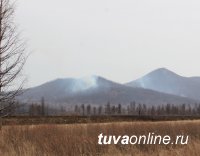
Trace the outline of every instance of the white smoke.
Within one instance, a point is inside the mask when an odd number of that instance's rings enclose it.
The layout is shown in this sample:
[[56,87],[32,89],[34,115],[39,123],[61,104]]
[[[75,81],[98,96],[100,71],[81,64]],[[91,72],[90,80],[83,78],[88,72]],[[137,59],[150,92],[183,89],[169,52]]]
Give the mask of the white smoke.
[[87,76],[89,77],[78,78],[80,79],[75,79],[74,84],[73,82],[72,90],[73,92],[77,92],[84,91],[89,89],[98,87],[97,80],[98,77],[96,76]]

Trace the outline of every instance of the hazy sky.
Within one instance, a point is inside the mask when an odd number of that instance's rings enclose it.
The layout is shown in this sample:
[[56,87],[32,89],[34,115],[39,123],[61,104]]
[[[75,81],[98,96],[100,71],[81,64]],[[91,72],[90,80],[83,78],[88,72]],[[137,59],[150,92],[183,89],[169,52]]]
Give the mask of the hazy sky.
[[55,0],[18,0],[16,16],[17,22],[19,29],[23,31],[24,38],[28,39],[28,49],[32,51],[25,67],[25,73],[28,77],[28,86],[34,86],[53,79],[67,77],[80,77],[90,75],[99,75],[118,82],[126,82],[138,78],[150,71],[160,67],[165,67],[178,73],[185,76],[200,75],[200,0]]

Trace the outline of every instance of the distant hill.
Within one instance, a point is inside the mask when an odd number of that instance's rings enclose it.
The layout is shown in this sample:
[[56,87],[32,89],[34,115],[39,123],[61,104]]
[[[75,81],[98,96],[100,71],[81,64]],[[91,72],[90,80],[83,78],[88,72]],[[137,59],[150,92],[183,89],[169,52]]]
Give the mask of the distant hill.
[[128,104],[133,101],[144,104],[143,103],[151,105],[165,104],[167,103],[180,104],[184,103],[188,104],[188,103],[192,104],[197,101],[191,99],[159,92],[147,89],[140,88],[136,88],[124,85],[111,81],[99,76],[92,76],[79,79],[68,78],[64,79],[58,79],[27,90],[26,90],[24,94],[18,98],[22,101],[35,102],[39,102],[42,96],[47,102],[52,105],[59,104],[81,104],[83,103],[88,104],[103,105],[109,102],[115,104],[121,103],[122,104]]
[[160,69],[155,70],[144,76],[143,77],[128,83],[125,85],[130,86],[136,88],[150,89],[152,90],[161,92],[189,98],[194,99],[200,100],[200,77],[184,77],[177,74],[169,70],[164,68],[160,68]]

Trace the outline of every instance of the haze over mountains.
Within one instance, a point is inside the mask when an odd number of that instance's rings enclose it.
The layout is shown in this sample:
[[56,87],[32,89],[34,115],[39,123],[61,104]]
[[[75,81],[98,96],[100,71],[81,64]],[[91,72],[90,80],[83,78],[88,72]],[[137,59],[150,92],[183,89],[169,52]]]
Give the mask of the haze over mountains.
[[129,86],[139,88],[149,89],[161,92],[175,95],[183,97],[187,97],[193,99],[200,100],[200,77],[185,77],[178,75],[175,73],[169,70],[164,68],[160,68],[160,69],[155,70],[144,76],[143,77],[131,82],[130,82],[125,85]]
[[19,97],[20,101],[39,102],[43,96],[48,104],[52,105],[61,104],[71,105],[72,104],[80,104],[84,103],[87,104],[102,105],[108,102],[115,104],[121,103],[122,104],[128,104],[133,101],[140,103],[144,103],[150,105],[167,104],[165,103],[178,104],[193,104],[200,101],[199,95],[200,85],[200,78],[196,77],[188,78],[180,76],[164,68],[160,68],[146,75],[140,79],[125,84],[121,84],[111,81],[99,76],[91,76],[78,79],[70,78],[63,79],[59,79],[45,83],[45,84],[26,90],[24,94]]

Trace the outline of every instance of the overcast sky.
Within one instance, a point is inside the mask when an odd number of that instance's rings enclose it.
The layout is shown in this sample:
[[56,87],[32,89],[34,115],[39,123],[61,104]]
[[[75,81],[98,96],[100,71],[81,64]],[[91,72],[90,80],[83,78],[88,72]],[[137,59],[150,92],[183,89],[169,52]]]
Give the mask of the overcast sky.
[[53,79],[67,77],[80,77],[90,75],[99,75],[115,81],[123,83],[138,78],[150,71],[160,67],[165,67],[179,74],[187,76],[200,75],[200,0],[55,0],[18,0],[16,14],[16,19],[20,30],[24,30],[22,35],[28,40],[28,48],[32,53],[29,58],[25,67],[25,73],[28,77],[28,86],[34,86]]

